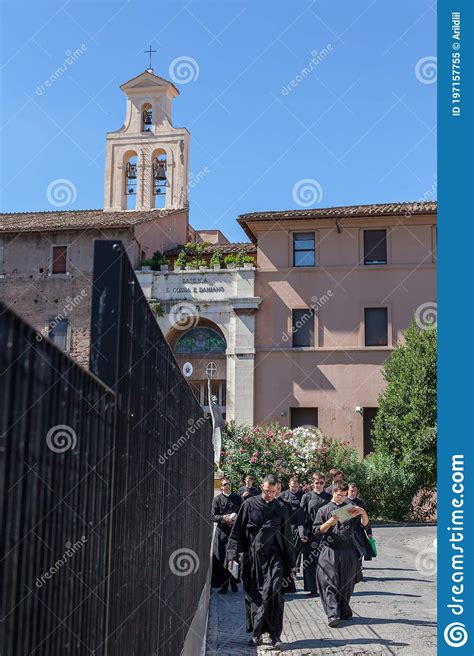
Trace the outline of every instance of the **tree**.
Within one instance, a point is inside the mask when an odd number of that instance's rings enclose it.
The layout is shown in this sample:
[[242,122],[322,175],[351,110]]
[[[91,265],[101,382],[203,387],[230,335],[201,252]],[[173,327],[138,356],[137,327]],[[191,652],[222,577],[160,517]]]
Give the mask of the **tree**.
[[417,489],[433,489],[436,484],[436,436],[437,414],[437,328],[430,326],[420,329],[414,320],[404,333],[405,343],[398,345],[392,355],[385,363],[383,371],[387,386],[379,398],[379,409],[374,422],[373,434],[376,453],[386,454],[395,457],[403,469],[412,476]]

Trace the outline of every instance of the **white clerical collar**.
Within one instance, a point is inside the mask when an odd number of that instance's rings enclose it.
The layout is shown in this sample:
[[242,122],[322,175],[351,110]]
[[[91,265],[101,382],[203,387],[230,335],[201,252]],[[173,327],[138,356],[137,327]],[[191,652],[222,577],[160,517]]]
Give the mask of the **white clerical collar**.
[[223,492],[223,495],[227,497],[231,495],[231,492],[227,493]]

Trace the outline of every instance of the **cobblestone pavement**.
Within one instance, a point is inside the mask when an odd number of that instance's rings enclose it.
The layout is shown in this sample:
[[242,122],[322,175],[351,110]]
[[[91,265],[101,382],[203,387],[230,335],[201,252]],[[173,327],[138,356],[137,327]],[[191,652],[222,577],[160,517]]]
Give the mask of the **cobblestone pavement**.
[[364,656],[369,655],[436,656],[436,593],[434,568],[437,557],[432,544],[436,534],[436,527],[384,527],[374,529],[380,556],[365,565],[363,582],[357,585],[351,604],[355,616],[337,628],[329,629],[319,599],[308,598],[302,589],[302,580],[297,581],[298,592],[286,597],[283,642],[281,650],[273,650],[269,644],[255,649],[246,645],[249,637],[245,630],[243,592],[222,594],[213,593],[211,598],[207,650],[209,656],[283,655],[288,656]]

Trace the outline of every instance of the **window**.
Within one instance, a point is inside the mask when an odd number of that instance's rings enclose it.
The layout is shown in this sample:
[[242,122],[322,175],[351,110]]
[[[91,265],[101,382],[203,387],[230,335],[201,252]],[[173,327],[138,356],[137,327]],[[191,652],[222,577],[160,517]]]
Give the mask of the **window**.
[[68,337],[68,321],[67,319],[56,321],[58,320],[54,319],[50,323],[49,334],[49,338],[60,348],[65,351],[69,350]]
[[365,311],[365,346],[388,346],[388,315],[387,308],[365,308],[364,313]]
[[297,347],[314,346],[314,314],[312,309],[307,308],[307,309],[292,310],[292,323],[293,347]]
[[67,272],[67,246],[53,246],[52,259],[52,274],[63,274]]
[[385,229],[381,230],[364,230],[364,265],[376,265],[387,264],[387,254],[386,231]]
[[364,407],[363,412],[363,442],[364,456],[368,455],[371,452],[373,452],[374,448],[372,432],[373,427],[378,408],[374,407]]
[[294,233],[293,238],[293,265],[296,267],[315,266],[315,233]]
[[303,426],[311,426],[318,427],[318,408],[298,407],[300,408],[290,408],[291,429],[297,428]]
[[226,343],[224,338],[215,330],[205,327],[197,327],[187,331],[184,335],[181,336],[176,344],[175,351],[178,354],[225,353],[226,349]]

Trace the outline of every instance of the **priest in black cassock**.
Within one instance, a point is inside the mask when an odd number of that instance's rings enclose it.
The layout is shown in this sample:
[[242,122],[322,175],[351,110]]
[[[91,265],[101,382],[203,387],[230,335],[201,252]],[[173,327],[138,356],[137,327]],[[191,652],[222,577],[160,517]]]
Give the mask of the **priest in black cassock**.
[[340,470],[336,468],[331,468],[329,472],[329,477],[331,481],[331,484],[324,491],[332,496],[333,490],[333,486],[336,481],[340,481],[343,480],[344,476],[343,472]]
[[245,480],[245,485],[239,488],[238,493],[243,500],[251,496],[256,496],[260,495],[260,490],[254,486],[254,480],[249,474]]
[[313,526],[318,510],[325,505],[331,500],[331,495],[324,491],[325,481],[325,476],[320,472],[314,472],[312,479],[313,491],[302,496],[301,506],[304,516],[304,529],[307,540],[303,543],[303,569],[304,589],[309,595],[314,597],[318,595],[316,576],[316,571],[322,538],[321,534],[313,532]]
[[[303,494],[300,489],[299,481],[296,477],[292,477],[289,482],[289,489],[281,493],[277,498],[284,502],[289,512],[290,522],[290,527],[293,539],[293,543],[295,548],[295,558],[297,562],[305,542],[307,542],[307,538],[304,534],[304,527],[305,515],[301,506],[301,502]],[[296,592],[296,585],[292,574],[290,571],[285,577],[283,584],[283,592],[286,593]]]
[[263,633],[269,633],[273,648],[280,644],[283,625],[284,600],[281,593],[284,571],[293,569],[295,565],[294,549],[288,512],[284,504],[275,498],[278,490],[278,479],[272,475],[268,475],[263,479],[261,495],[250,497],[242,504],[228,541],[227,550],[227,559],[230,563],[236,560],[241,551],[244,555],[242,566],[242,580],[245,594],[246,624],[247,631],[252,635],[249,645],[256,646],[260,644]]
[[228,592],[229,581],[233,592],[237,592],[238,588],[236,581],[227,568],[226,553],[227,542],[239,509],[242,503],[241,497],[237,494],[231,492],[231,483],[229,479],[223,478],[221,481],[221,493],[215,496],[212,503],[211,520],[217,524],[214,536],[213,545],[213,549],[211,583],[211,587],[218,588],[220,593],[224,594]]
[[350,607],[350,598],[354,588],[358,567],[358,554],[354,540],[354,534],[361,526],[368,526],[369,520],[366,511],[359,506],[351,511],[352,519],[342,522],[332,515],[333,511],[348,504],[347,498],[348,486],[345,481],[336,481],[333,486],[333,493],[332,500],[326,505],[319,509],[313,527],[313,531],[323,536],[321,551],[318,562],[316,574],[318,587],[324,609],[328,618],[328,626],[333,627],[337,626],[341,619],[346,620],[352,618],[352,611]]

